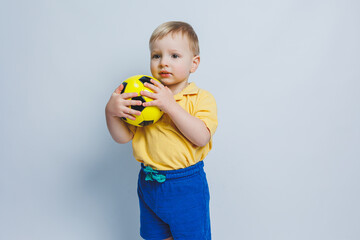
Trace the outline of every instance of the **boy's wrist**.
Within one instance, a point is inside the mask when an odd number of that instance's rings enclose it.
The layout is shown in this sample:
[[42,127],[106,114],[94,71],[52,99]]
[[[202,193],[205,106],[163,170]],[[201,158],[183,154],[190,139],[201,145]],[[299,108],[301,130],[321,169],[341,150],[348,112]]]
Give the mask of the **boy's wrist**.
[[105,113],[106,117],[113,117],[113,114],[111,112],[108,108],[107,106],[105,109]]
[[114,119],[118,118],[115,114],[107,109],[105,111],[105,116],[108,118]]
[[182,110],[182,108],[174,99],[174,102],[168,105],[168,107],[164,112],[168,114],[170,118],[175,114],[177,114],[181,111],[178,110]]

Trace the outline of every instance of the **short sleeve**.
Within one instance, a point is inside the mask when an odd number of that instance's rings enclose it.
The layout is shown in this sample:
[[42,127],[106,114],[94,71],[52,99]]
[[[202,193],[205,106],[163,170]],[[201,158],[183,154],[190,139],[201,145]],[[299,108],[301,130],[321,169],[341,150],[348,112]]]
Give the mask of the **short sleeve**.
[[198,118],[204,122],[209,130],[210,130],[211,136],[213,136],[216,130],[218,124],[217,113],[217,107],[215,99],[211,93],[205,90],[200,90],[198,94],[198,98],[196,102],[195,108],[195,112],[194,116]]

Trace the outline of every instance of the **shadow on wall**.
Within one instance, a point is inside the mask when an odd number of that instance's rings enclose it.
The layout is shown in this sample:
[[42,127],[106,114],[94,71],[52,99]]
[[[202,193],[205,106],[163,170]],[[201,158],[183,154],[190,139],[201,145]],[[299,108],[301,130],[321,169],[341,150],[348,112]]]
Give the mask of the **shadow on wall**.
[[86,193],[94,202],[92,203],[98,212],[94,214],[101,217],[98,221],[100,227],[100,231],[104,231],[105,235],[110,234],[106,239],[139,239],[139,212],[137,192],[137,180],[140,164],[133,158],[132,151],[131,142],[127,144],[117,144],[109,137],[108,141],[103,142],[103,146],[99,155],[94,156],[93,162],[95,164],[85,171],[84,182],[83,188]]

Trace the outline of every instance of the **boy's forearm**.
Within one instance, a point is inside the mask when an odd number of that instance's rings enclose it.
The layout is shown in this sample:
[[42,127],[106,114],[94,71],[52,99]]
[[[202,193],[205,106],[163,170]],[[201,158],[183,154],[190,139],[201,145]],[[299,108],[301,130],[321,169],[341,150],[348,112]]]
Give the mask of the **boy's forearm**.
[[184,110],[180,105],[176,104],[167,113],[177,127],[184,136],[191,142],[197,146],[201,147],[206,145],[210,141],[211,135],[209,130],[203,121],[193,116]]
[[133,134],[126,125],[119,117],[111,116],[107,114],[106,115],[106,120],[108,129],[112,137],[117,143],[121,143],[121,144],[129,142],[133,138]]

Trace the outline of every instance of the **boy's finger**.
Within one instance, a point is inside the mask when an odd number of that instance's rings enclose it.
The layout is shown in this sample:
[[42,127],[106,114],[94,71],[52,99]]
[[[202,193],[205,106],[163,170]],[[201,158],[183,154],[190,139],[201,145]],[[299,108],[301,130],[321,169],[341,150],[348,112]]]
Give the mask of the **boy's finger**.
[[124,117],[128,119],[135,120],[136,118],[134,116],[127,114],[125,114]]
[[122,83],[121,85],[116,88],[115,92],[116,94],[120,94],[124,87]]
[[[150,83],[145,83],[144,86],[154,91],[154,92],[158,92],[157,91],[159,88],[156,86]],[[155,80],[154,82],[156,82]]]
[[151,79],[151,83],[153,83],[156,87],[160,87],[159,88],[164,87],[164,86],[161,82]]
[[122,98],[126,99],[138,96],[138,93],[134,92],[132,93],[124,93],[122,94]]
[[139,93],[143,96],[148,97],[154,99],[156,98],[156,94],[151,92],[146,91],[142,91]]
[[129,100],[125,101],[125,103],[126,106],[138,105],[142,105],[142,101],[134,100]]
[[144,107],[155,106],[156,106],[156,101],[150,101],[148,102],[144,102],[143,105]]
[[[139,115],[137,116],[141,115],[141,112],[130,108],[126,108],[124,112],[123,111],[124,117],[129,118],[133,120],[135,120],[134,115]],[[131,117],[133,118],[130,118]]]
[[131,109],[129,108],[128,114],[131,115],[141,115],[141,112],[136,110]]

